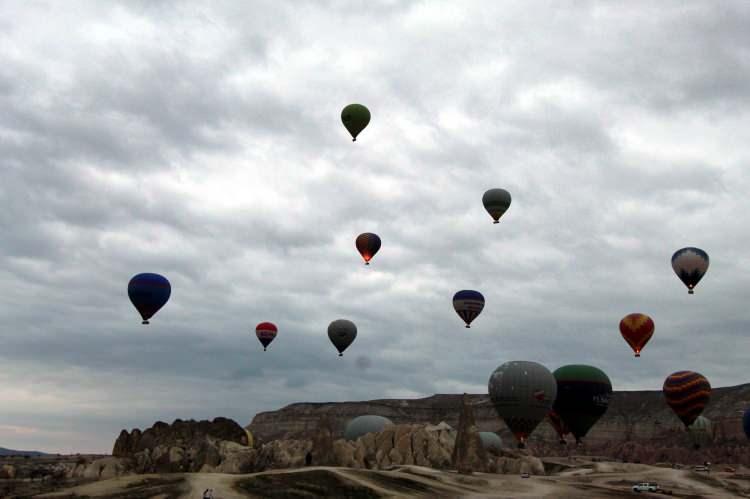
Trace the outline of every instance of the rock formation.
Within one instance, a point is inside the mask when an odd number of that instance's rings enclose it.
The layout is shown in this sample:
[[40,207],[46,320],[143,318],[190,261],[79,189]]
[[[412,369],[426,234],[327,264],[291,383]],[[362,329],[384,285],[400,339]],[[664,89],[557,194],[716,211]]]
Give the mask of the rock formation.
[[[238,462],[251,462],[254,449],[246,446],[248,439],[245,430],[234,421],[224,418],[217,418],[212,421],[188,421],[176,420],[172,425],[162,422],[157,422],[150,428],[142,432],[136,429],[129,433],[123,429],[113,447],[113,457],[128,459],[133,470],[139,473],[158,472],[190,472],[221,469],[221,465],[231,453],[234,468],[238,467]],[[238,454],[244,454],[244,459],[239,458]]]
[[332,422],[328,416],[324,416],[319,420],[318,428],[312,439],[312,446],[311,451],[305,456],[305,461],[306,465],[325,466],[335,465],[334,442]]
[[487,454],[482,444],[476,424],[472,407],[466,394],[464,394],[461,407],[461,413],[459,417],[458,429],[451,459],[453,467],[460,473],[465,474],[471,474],[473,471],[482,472],[486,471],[488,459]]
[[[645,464],[662,449],[679,448],[690,450],[692,443],[685,437],[682,424],[666,404],[660,390],[642,391],[614,392],[608,410],[584,439],[584,447],[560,446],[554,429],[546,421],[539,425],[530,438],[528,447],[537,456],[557,456],[572,452],[616,458],[626,454],[619,450],[626,442],[638,443]],[[457,426],[461,395],[436,395],[422,399],[410,400],[398,399],[335,403],[303,403],[290,405],[280,410],[257,414],[248,429],[265,441],[277,438],[292,439],[310,439],[316,430],[319,417],[324,414],[330,415],[335,438],[342,436],[345,426],[352,418],[365,414],[375,414],[390,418],[396,425],[411,424],[434,424],[441,421]],[[750,458],[750,444],[742,432],[741,413],[750,403],[750,384],[736,386],[715,388],[704,414],[714,423],[714,444],[701,449],[710,455],[718,455],[726,452],[724,462],[744,463]],[[478,431],[497,432],[505,443],[515,442],[514,437],[497,416],[486,395],[468,395],[469,400],[473,405]]]

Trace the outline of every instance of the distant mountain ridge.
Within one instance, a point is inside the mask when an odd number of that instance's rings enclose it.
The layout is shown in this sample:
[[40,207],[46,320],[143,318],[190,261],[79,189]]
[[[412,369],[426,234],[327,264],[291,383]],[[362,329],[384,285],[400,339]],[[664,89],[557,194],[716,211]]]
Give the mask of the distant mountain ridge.
[[45,453],[37,451],[28,451],[14,450],[0,447],[0,456],[21,456],[38,457],[49,456],[50,454]]
[[[430,397],[418,399],[387,399],[331,403],[295,403],[278,410],[258,413],[247,427],[258,441],[267,441],[278,439],[311,439],[317,429],[320,418],[325,415],[331,419],[335,438],[341,437],[348,421],[357,416],[371,414],[387,417],[397,424],[414,423],[436,424],[442,421],[457,427],[461,394],[438,394]],[[614,391],[607,411],[584,439],[589,449],[607,448],[614,444],[635,443],[666,447],[673,446],[690,447],[690,442],[680,421],[666,403],[660,389],[637,391]],[[712,421],[714,446],[740,446],[744,453],[750,445],[742,430],[742,413],[750,404],[750,383],[736,386],[714,388],[704,414]],[[497,432],[507,445],[514,446],[514,437],[498,417],[487,394],[468,395],[473,406],[479,430]],[[530,443],[540,446],[547,444],[557,445],[558,437],[546,420],[531,434]]]

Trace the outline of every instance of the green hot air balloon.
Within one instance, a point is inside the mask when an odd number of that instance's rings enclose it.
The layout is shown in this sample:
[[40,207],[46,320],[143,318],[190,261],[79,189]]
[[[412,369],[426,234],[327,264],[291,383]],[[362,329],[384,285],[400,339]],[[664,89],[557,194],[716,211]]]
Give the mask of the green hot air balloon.
[[385,417],[377,415],[363,415],[352,419],[346,426],[344,432],[344,438],[350,441],[354,441],[368,433],[375,433],[382,432],[386,426],[390,426],[393,425],[392,421]]
[[511,196],[509,192],[504,189],[498,188],[494,188],[486,191],[482,198],[483,205],[492,218],[495,224],[499,223],[499,219],[507,210],[510,206],[511,202]]
[[555,378],[547,368],[540,364],[528,361],[512,361],[499,366],[491,375],[488,384],[488,390],[490,398],[499,416],[506,424],[518,441],[518,447],[523,448],[528,437],[538,425],[547,415],[552,406],[557,394],[557,384]]
[[553,408],[579,443],[589,430],[607,410],[612,392],[611,382],[606,374],[596,367],[585,365],[568,365],[558,368],[553,374],[557,383],[557,396]]
[[354,323],[345,319],[339,319],[330,323],[328,330],[328,335],[330,340],[339,352],[339,356],[343,355],[344,350],[353,342],[357,335],[357,329]]
[[358,104],[350,104],[343,109],[341,115],[341,120],[346,128],[352,136],[354,142],[360,132],[369,124],[371,116],[369,110],[364,105]]
[[694,448],[698,449],[703,446],[709,445],[713,440],[713,430],[711,421],[707,418],[703,416],[698,416],[692,424],[687,427],[688,432]]

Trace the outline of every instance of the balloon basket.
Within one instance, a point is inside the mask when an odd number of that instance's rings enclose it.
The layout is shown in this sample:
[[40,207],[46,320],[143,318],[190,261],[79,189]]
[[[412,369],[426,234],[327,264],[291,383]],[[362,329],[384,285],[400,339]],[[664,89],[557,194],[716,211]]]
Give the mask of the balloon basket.
[[338,356],[341,357],[344,355],[341,353],[339,353]]
[[640,353],[635,353],[634,357],[635,356],[636,357],[640,357],[641,356]]
[[466,325],[465,328],[470,328],[470,326],[468,325]]
[[143,320],[142,323],[142,325],[147,325],[151,323],[147,320]]
[[499,222],[500,221],[497,220],[493,221],[493,224],[499,224]]
[[694,290],[693,289],[689,289],[688,292],[688,294],[692,294],[690,295],[694,294]]

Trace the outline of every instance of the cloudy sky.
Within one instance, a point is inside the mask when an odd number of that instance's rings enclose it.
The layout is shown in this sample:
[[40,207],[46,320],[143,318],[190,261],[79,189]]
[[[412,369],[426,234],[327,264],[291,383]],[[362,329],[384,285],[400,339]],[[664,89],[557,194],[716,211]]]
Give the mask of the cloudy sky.
[[[0,314],[2,325],[0,356],[0,446],[58,452],[110,452],[118,431],[176,419],[227,416],[247,425],[255,413],[302,401],[336,401],[484,391],[492,369],[509,360],[534,360],[554,369],[567,363],[590,363],[606,370],[616,389],[660,389],[665,376],[681,368],[699,371],[717,387],[747,382],[750,265],[748,224],[750,181],[750,5],[745,2],[489,2],[346,1],[258,2],[3,2],[0,7]],[[130,277],[139,272],[159,272],[172,282],[172,298],[148,326],[143,326],[125,291]],[[710,270],[692,297],[670,268],[671,253],[684,246],[700,246],[712,257]],[[653,316],[657,333],[638,360],[617,331],[620,317],[637,310]],[[462,288],[482,291],[487,307],[468,331],[451,307],[451,296]],[[373,120],[354,144],[339,120],[342,107],[354,101],[368,105]],[[327,325],[338,317],[355,321],[360,335],[341,359],[327,338]],[[497,226],[480,202],[484,191],[497,186],[512,192],[513,204]],[[370,267],[364,267],[353,241],[360,232],[378,232],[384,245]],[[265,354],[253,333],[260,321],[275,321],[281,333]]]

